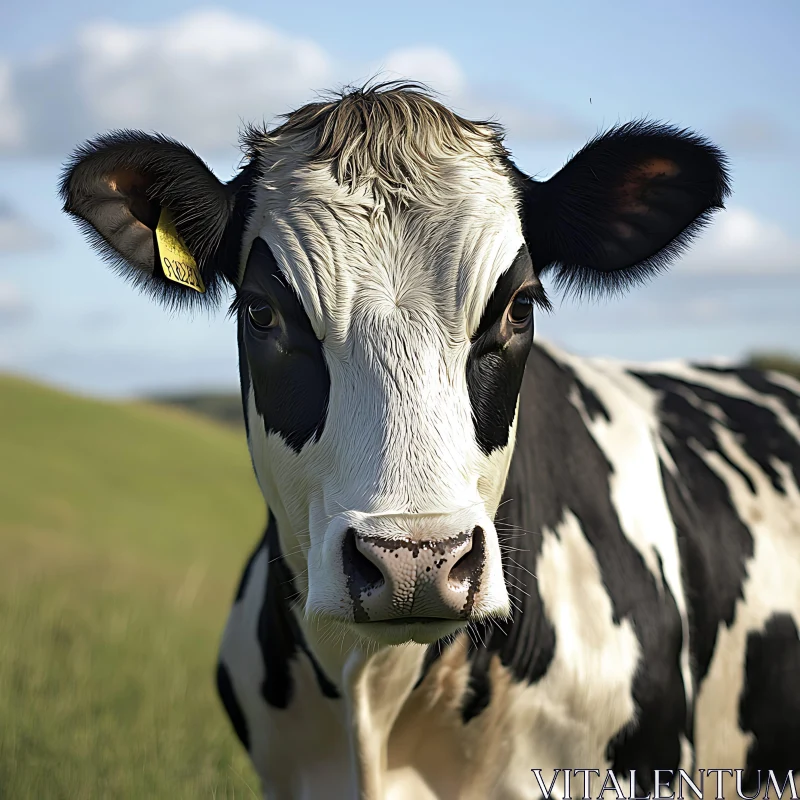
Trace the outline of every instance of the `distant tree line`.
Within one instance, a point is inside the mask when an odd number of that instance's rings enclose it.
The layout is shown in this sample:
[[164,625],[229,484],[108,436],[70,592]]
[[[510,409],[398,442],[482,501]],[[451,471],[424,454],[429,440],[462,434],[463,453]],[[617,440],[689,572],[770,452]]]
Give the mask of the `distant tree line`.
[[203,416],[209,417],[228,426],[244,429],[244,421],[241,396],[239,392],[233,393],[220,392],[216,393],[203,393],[199,392],[170,395],[157,395],[146,398],[151,402],[163,405],[177,406]]

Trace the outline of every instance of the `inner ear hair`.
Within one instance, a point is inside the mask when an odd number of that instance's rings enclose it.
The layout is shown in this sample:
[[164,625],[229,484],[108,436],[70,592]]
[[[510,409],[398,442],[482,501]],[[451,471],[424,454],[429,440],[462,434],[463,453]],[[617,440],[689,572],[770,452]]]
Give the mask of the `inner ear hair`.
[[629,171],[617,190],[617,207],[619,212],[623,214],[640,214],[647,213],[650,209],[650,196],[659,183],[677,178],[682,170],[674,160],[662,157],[654,157],[639,164]]
[[119,168],[105,175],[105,181],[109,189],[113,192],[123,196],[125,204],[134,218],[150,230],[156,230],[161,212],[161,204],[150,196],[149,191],[153,184],[152,176],[126,168]]

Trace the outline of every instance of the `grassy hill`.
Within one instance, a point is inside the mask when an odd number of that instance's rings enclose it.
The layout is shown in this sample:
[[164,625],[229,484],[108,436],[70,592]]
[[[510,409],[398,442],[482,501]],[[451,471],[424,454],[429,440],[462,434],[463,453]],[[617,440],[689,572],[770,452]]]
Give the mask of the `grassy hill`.
[[256,780],[215,696],[213,682],[216,648],[242,566],[263,525],[264,509],[252,474],[243,435],[181,410],[137,404],[112,404],[70,396],[20,380],[0,376],[0,798],[240,798],[260,796]]

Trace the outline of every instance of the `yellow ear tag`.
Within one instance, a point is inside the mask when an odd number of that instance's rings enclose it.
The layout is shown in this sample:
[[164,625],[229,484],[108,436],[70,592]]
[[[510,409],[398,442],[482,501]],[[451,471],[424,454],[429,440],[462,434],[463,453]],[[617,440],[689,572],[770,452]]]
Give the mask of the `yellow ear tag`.
[[176,229],[172,214],[166,207],[162,208],[156,231],[156,237],[158,248],[158,254],[164,274],[170,280],[204,294],[206,290],[196,263]]

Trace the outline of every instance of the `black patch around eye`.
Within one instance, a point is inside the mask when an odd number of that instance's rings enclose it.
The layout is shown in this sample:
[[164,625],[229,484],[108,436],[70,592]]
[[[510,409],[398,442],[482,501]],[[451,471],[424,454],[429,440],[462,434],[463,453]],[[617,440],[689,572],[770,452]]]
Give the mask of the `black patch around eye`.
[[[520,286],[534,279],[533,267],[527,249],[523,246],[508,271],[502,275],[488,303],[474,336],[467,364],[467,382],[477,443],[486,455],[508,444],[526,361],[533,340],[533,325],[528,325],[523,331],[508,325],[506,311],[513,296]],[[542,304],[547,303],[542,291]]]
[[[261,239],[256,239],[249,254],[240,296],[237,300],[239,322],[240,360],[246,359],[257,410],[263,418],[266,433],[278,433],[296,453],[312,438],[318,439],[324,428],[330,390],[330,379],[321,344],[316,336],[307,315],[294,291],[288,286],[267,243]],[[246,302],[256,306],[258,302],[275,310],[280,322],[265,333],[245,323]]]
[[[527,247],[523,244],[509,269],[501,275],[493,292],[488,301],[478,326],[472,337],[473,343],[484,335],[488,329],[502,319],[513,297],[520,287],[535,280],[533,266]],[[537,282],[531,285],[527,291],[534,305],[546,311],[550,311],[550,303],[542,286]]]

